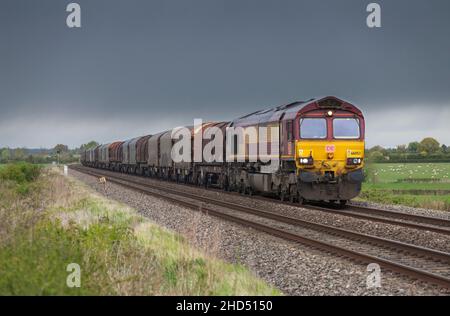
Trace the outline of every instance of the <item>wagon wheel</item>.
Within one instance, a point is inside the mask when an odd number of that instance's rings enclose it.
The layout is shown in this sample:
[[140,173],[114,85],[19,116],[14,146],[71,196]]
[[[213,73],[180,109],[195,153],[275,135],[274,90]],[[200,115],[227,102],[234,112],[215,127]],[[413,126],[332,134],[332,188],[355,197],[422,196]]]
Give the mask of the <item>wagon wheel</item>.
[[286,196],[285,190],[281,189],[280,188],[279,195],[280,201],[283,202],[285,201],[285,194]]
[[295,203],[295,202],[297,199],[296,195],[291,193],[289,196],[289,202],[291,203]]
[[220,188],[224,191],[228,191],[227,184],[227,182],[225,176],[222,176],[220,180]]
[[289,201],[290,203],[294,203],[298,198],[298,194],[296,185],[291,185],[289,189],[290,193],[289,191]]
[[206,180],[205,186],[206,188],[210,188],[212,185],[212,181],[211,174],[207,174],[205,178]]
[[243,182],[241,182],[239,186],[239,193],[243,195],[245,195],[245,187]]
[[225,176],[224,183],[224,187],[225,191],[232,191],[233,187],[232,189],[232,184],[230,184],[228,176]]

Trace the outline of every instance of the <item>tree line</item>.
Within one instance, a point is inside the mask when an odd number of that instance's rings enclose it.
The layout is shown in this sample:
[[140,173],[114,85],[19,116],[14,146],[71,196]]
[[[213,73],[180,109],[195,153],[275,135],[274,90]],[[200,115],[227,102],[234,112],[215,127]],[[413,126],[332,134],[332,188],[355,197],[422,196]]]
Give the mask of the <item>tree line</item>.
[[419,142],[417,141],[411,142],[407,145],[399,145],[395,148],[384,148],[378,145],[366,150],[366,158],[372,162],[450,162],[450,147],[444,144],[440,144],[437,140],[431,137],[428,137]]
[[[444,144],[440,144],[436,139],[428,137],[419,142],[417,141],[412,142],[407,145],[399,145],[395,148],[385,148],[378,145],[366,150],[366,158],[372,162],[450,162],[450,147]],[[83,150],[96,147],[100,144],[95,141],[91,141],[77,148],[71,149],[66,145],[62,144],[58,144],[52,149],[0,148],[0,163],[5,163],[17,161],[26,161],[32,163],[40,163],[42,164],[55,162],[66,163],[79,162],[80,154]]]
[[71,149],[66,145],[62,144],[57,144],[53,149],[38,149],[16,148],[0,148],[0,163],[7,163],[20,161],[24,161],[32,163],[44,164],[51,163],[67,163],[78,162],[80,158],[80,154],[83,150],[95,147],[99,145],[99,143],[95,141],[91,141],[91,142],[84,144],[77,148]]

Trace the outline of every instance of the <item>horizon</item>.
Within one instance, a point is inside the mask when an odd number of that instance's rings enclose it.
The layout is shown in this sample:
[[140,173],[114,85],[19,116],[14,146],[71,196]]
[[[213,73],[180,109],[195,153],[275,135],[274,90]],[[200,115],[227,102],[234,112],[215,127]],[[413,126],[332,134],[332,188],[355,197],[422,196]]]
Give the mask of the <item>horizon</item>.
[[[95,139],[91,139],[85,143],[79,144],[80,145],[71,146],[61,142],[50,146],[51,147],[31,147],[21,146],[17,147],[5,146],[0,146],[0,149],[4,149],[4,148],[12,150],[17,149],[49,151],[53,150],[56,146],[61,144],[63,145],[67,145],[69,150],[75,150],[80,148],[81,146],[93,141],[99,143],[100,145],[104,144],[108,144],[117,141],[123,141],[137,137],[144,136],[150,134],[145,134],[141,135],[137,135],[124,139],[118,139],[110,141],[104,142],[100,142]],[[364,149],[369,150],[377,146],[380,146],[385,149],[394,150],[401,146],[407,146],[411,143],[417,142],[419,143],[426,138],[433,138],[438,141],[440,146],[444,145],[450,148],[450,143],[446,143],[439,141],[441,140],[432,136],[426,136],[422,138],[414,140],[401,144],[396,145],[391,147],[387,146],[383,146],[382,144],[376,144],[372,146],[367,146],[367,141]]]

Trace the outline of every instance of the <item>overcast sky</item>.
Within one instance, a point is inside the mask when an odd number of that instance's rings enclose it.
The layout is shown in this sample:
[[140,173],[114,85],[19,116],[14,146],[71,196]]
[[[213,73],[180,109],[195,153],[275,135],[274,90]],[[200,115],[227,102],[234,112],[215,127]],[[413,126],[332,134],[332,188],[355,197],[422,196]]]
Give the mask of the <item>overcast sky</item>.
[[104,142],[157,132],[180,125],[192,125],[194,118],[228,120],[259,109],[324,95],[335,95],[350,101],[361,108],[366,115],[368,145],[394,146],[429,136],[435,137],[442,143],[450,143],[450,0],[415,1],[411,0],[377,1],[382,7],[382,29],[369,29],[366,24],[366,5],[372,1],[350,0],[221,0],[79,0],[82,12],[82,29],[69,29],[66,25],[66,5],[72,1],[52,0],[0,0],[0,146],[52,147],[58,142],[74,147],[93,139]]

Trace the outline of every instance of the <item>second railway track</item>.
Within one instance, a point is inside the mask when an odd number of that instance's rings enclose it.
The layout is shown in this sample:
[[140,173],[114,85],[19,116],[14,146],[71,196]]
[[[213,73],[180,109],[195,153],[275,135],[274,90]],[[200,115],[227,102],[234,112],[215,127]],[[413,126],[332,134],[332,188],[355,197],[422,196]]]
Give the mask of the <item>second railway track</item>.
[[366,220],[400,226],[429,231],[447,235],[450,235],[450,220],[414,214],[409,214],[401,212],[350,205],[345,209],[340,209],[334,206],[327,206],[315,204],[305,206],[308,208],[314,209],[319,211],[351,217]]
[[440,285],[450,290],[450,254],[444,252],[387,239],[364,234],[327,225],[319,224],[233,203],[207,197],[145,182],[142,178],[131,179],[122,175],[96,169],[81,167],[71,167],[75,170],[95,176],[107,177],[109,181],[138,191],[171,201],[189,208],[202,211],[214,216],[246,226],[288,240],[304,244],[339,255],[367,263],[376,263],[389,270],[420,280]]

